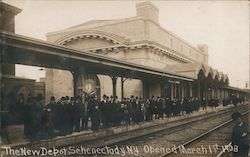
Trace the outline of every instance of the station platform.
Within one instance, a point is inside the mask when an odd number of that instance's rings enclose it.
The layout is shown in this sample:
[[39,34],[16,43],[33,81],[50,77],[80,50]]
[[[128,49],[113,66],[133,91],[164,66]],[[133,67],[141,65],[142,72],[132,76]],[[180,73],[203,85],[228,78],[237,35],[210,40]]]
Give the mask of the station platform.
[[86,141],[91,140],[97,138],[103,137],[116,134],[134,130],[138,129],[145,128],[156,125],[175,121],[189,118],[197,116],[208,113],[217,112],[221,110],[223,110],[234,107],[234,105],[231,105],[225,106],[220,105],[216,108],[212,108],[208,107],[206,111],[201,109],[197,112],[191,113],[193,114],[179,116],[177,117],[173,117],[161,119],[156,119],[149,122],[144,121],[138,124],[124,125],[116,127],[114,127],[106,129],[100,129],[99,131],[95,132],[91,130],[83,131],[79,132],[75,132],[69,135],[62,136],[58,136],[52,139],[36,141],[34,142],[29,141],[31,140],[24,139],[15,143],[11,144],[2,144],[0,148],[1,149],[3,149],[7,147],[15,148],[26,147],[50,147],[57,147],[83,142],[81,141]]

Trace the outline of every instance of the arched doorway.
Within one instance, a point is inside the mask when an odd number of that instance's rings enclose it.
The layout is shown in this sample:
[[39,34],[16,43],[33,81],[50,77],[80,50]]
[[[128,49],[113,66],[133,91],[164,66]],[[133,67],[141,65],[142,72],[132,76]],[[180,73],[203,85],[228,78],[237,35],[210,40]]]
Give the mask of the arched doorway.
[[14,87],[13,88],[10,93],[8,97],[9,101],[8,101],[9,103],[7,107],[6,108],[9,112],[8,114],[6,123],[11,124],[22,124],[23,122],[23,117],[24,117],[23,113],[27,100],[28,96],[33,94],[32,93],[31,90],[27,87],[22,85],[18,85]]

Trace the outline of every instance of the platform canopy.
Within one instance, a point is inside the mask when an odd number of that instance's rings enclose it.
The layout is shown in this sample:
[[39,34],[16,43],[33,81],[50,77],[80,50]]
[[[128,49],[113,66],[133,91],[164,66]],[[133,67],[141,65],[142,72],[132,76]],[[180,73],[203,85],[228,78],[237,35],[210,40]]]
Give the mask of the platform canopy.
[[138,79],[165,79],[169,78],[174,79],[178,79],[188,81],[193,81],[195,78],[191,77],[166,70],[162,69],[162,70],[137,64],[119,60],[106,57],[100,54],[95,54],[75,49],[70,48],[56,44],[16,34],[7,32],[0,32],[1,39],[0,43],[1,53],[1,63],[7,63],[28,65],[35,66],[51,68],[67,70],[73,71],[78,70],[83,73],[88,73],[108,75],[115,76],[126,77]]
[[208,78],[210,75],[212,79],[216,79],[225,83],[229,81],[227,75],[222,73],[223,72],[218,72],[218,70],[214,69],[211,67],[202,63],[195,62],[193,63],[180,64],[170,65],[166,65],[163,69],[163,70],[177,73],[178,74],[193,78],[194,80],[199,78],[198,77],[198,76],[201,70],[205,78]]

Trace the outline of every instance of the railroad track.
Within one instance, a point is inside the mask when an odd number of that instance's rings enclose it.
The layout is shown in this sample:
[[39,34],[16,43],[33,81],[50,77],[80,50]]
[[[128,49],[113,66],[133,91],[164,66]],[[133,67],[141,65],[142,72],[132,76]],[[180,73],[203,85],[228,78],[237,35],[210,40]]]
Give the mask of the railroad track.
[[[108,155],[85,155],[88,156],[122,156],[121,149],[126,150],[122,155],[129,156],[150,156],[148,157],[156,156],[160,156],[160,153],[157,154],[156,151],[150,153],[150,146],[156,146],[160,144],[159,147],[166,146],[171,149],[171,145],[177,145],[187,140],[187,137],[197,136],[205,131],[210,129],[217,125],[226,121],[230,118],[232,113],[239,109],[235,108],[225,112],[221,112],[207,116],[200,117],[196,119],[189,120],[185,120],[178,124],[173,124],[170,126],[166,126],[162,128],[155,130],[140,130],[140,132],[135,132],[132,135],[128,133],[127,136],[118,137],[111,139],[106,140],[108,141],[99,141],[98,144],[94,142],[86,144],[79,144],[86,148],[102,148],[107,147],[111,149],[109,150],[115,149],[121,152],[116,154],[109,153]],[[203,123],[206,122],[210,125],[203,126]],[[240,110],[242,113],[245,108],[241,108]],[[202,128],[196,127],[200,125],[204,127]],[[222,118],[221,115],[225,115]],[[216,121],[214,117],[217,117]],[[146,152],[145,149],[149,149]],[[163,140],[166,142],[161,142]]]
[[[164,145],[170,148],[172,144],[177,145],[184,142],[187,139],[184,137],[190,137],[201,133],[205,130],[208,130],[217,124],[226,121],[230,117],[231,113],[237,110],[244,111],[247,106],[243,106],[239,108],[233,108],[226,110],[220,111],[216,113],[210,113],[204,116],[197,116],[184,120],[179,120],[156,125],[148,127],[145,127],[141,129],[132,130],[124,133],[119,133],[114,135],[102,137],[103,138],[97,138],[92,140],[88,140],[78,143],[67,145],[67,144],[57,148],[66,148],[70,146],[77,148],[101,148],[105,147],[112,148],[121,148],[125,147],[131,151],[130,154],[126,154],[126,156],[137,156],[132,149],[137,149],[141,152],[143,146],[145,147],[146,144],[149,146],[156,146],[158,145],[151,142],[158,142],[158,144]],[[138,156],[159,156],[159,153],[151,153],[147,152]],[[217,118],[220,120],[213,121],[214,117],[218,117],[220,115],[226,115],[221,118]],[[109,153],[108,156],[118,156],[120,155]],[[79,154],[79,156],[96,156],[94,155],[87,155]],[[204,126],[203,128],[199,128],[195,127],[200,125]],[[201,125],[206,121],[209,125]],[[165,143],[159,142],[164,139]],[[192,128],[192,132],[188,131]],[[72,157],[73,156],[77,156],[75,153]],[[147,144],[150,141],[151,144]],[[100,156],[105,156],[103,155],[97,155]]]
[[[119,133],[114,135],[107,136],[102,138],[99,138],[92,140],[85,141],[81,143],[77,143],[73,145],[85,144],[89,144],[91,145],[88,145],[93,147],[95,145],[100,147],[101,146],[108,146],[119,145],[127,142],[139,140],[143,138],[144,137],[154,136],[156,134],[160,134],[162,135],[168,133],[174,132],[178,130],[180,130],[180,131],[188,125],[194,124],[197,123],[202,123],[203,120],[208,119],[206,120],[212,119],[216,116],[219,116],[224,114],[228,115],[228,117],[224,117],[224,121],[226,119],[231,116],[231,113],[237,111],[241,111],[241,112],[245,110],[245,106],[243,106],[239,108],[231,108],[225,111],[221,111],[216,113],[210,113],[206,115],[201,115],[193,117],[191,117],[187,119],[182,119],[178,120],[155,125],[137,129],[129,131],[123,133]],[[222,119],[220,118],[223,122],[223,117]],[[212,123],[214,122],[209,122]],[[63,145],[66,146],[68,145]]]
[[[175,148],[176,152],[172,151],[172,152],[161,155],[160,157],[186,157],[190,156],[199,157],[230,157],[234,156],[232,155],[234,151],[237,151],[237,148],[231,145],[230,139],[233,126],[234,126],[232,119],[229,120],[191,139],[182,144]],[[247,116],[249,113],[249,111],[247,111],[243,113],[245,124],[247,121]],[[197,148],[201,148],[201,151],[197,151]]]
[[[211,130],[215,131],[219,128],[227,124],[229,120],[228,120],[231,116],[231,112],[229,115],[219,116],[221,117],[203,119],[203,121],[191,123],[189,125],[176,127],[152,134],[145,135],[145,136],[140,138],[127,140],[128,141],[124,142],[116,143],[116,147],[123,148],[127,149],[125,148],[128,146],[135,146],[137,150],[140,153],[136,154],[132,154],[136,152],[130,152],[128,150],[126,156],[135,156],[152,157],[167,156],[173,154],[174,154],[178,157],[181,155],[177,153],[182,144],[183,146],[187,145],[193,141],[195,141],[211,133],[207,131],[211,131]],[[186,156],[192,156],[194,155],[190,153]],[[108,155],[111,156],[119,156],[116,154],[112,155]],[[196,155],[200,157],[203,155],[201,154]],[[177,155],[175,153],[176,151]],[[203,124],[205,123],[206,125]],[[225,136],[220,136],[223,137]]]

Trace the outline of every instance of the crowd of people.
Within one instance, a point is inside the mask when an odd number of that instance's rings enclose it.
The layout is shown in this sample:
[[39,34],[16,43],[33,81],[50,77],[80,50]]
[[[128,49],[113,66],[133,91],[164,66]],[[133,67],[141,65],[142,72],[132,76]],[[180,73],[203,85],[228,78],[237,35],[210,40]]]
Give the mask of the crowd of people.
[[[52,138],[58,135],[66,135],[83,130],[88,130],[90,125],[93,131],[97,131],[100,129],[104,129],[115,126],[134,124],[145,121],[151,121],[155,119],[161,119],[189,114],[199,111],[200,109],[204,110],[208,107],[216,108],[220,102],[218,99],[212,99],[206,100],[206,98],[199,99],[194,97],[191,98],[171,99],[164,97],[153,97],[144,99],[137,96],[132,96],[129,98],[125,98],[121,101],[118,101],[118,97],[108,96],[104,95],[99,102],[93,94],[85,99],[83,104],[81,97],[68,97],[70,96],[61,97],[59,101],[56,101],[55,97],[52,96],[49,103],[45,105],[42,96],[32,97],[31,95],[27,100],[27,104],[23,110],[24,120],[24,132],[26,137],[32,140],[36,140],[44,138]],[[243,103],[242,99],[233,100],[229,99],[222,100],[223,105],[227,105],[233,101],[235,103]]]
[[234,104],[232,105],[237,106],[239,104],[244,104],[245,103],[245,99],[243,96],[242,98],[232,97],[233,98],[223,99],[222,104],[223,102],[223,106],[229,105],[230,104]]

